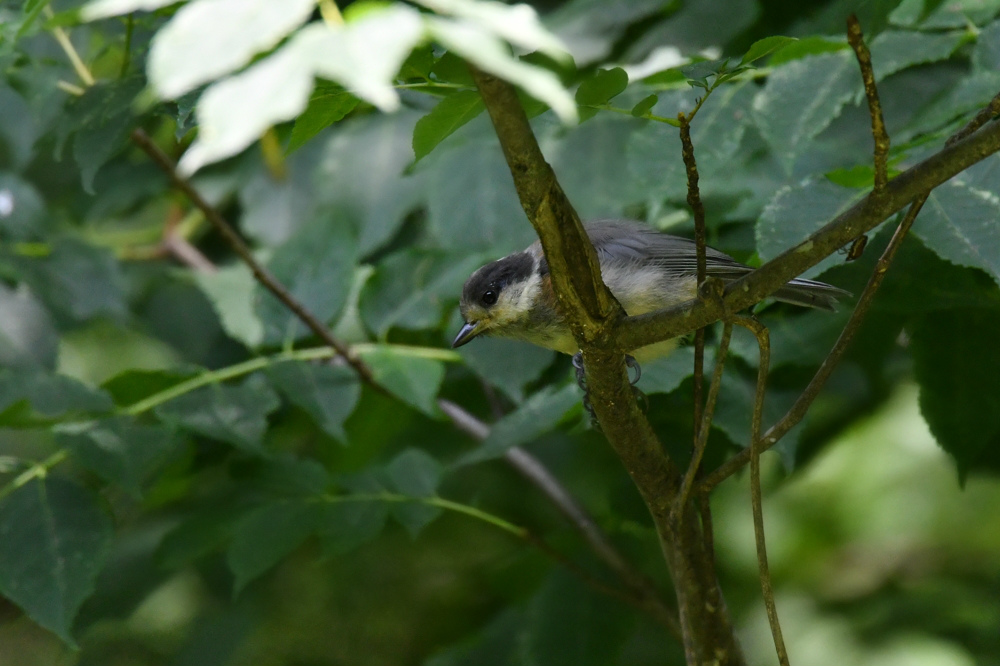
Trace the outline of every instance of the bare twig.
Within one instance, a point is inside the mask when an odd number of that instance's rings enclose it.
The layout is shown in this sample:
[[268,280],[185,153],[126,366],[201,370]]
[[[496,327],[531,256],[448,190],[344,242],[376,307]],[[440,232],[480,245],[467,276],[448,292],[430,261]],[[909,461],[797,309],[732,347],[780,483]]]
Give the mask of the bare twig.
[[713,376],[701,421],[697,424],[692,458],[683,479],[681,487],[675,500],[674,515],[678,517],[682,515],[682,509],[687,503],[706,448],[717,398],[721,386],[725,362],[728,352],[732,331],[732,325],[731,321],[725,321],[714,368]]
[[860,24],[853,13],[848,19],[848,41],[855,53],[861,73],[871,118],[874,143],[874,185],[872,193],[872,200],[877,203],[884,194],[888,182],[887,163],[890,146],[890,139],[886,130],[870,53],[865,43]]
[[145,152],[168,177],[172,184],[179,190],[200,210],[254,274],[255,278],[277,298],[318,337],[341,355],[365,383],[378,386],[370,368],[353,353],[348,346],[333,337],[324,323],[320,321],[303,305],[262,265],[254,258],[249,248],[239,235],[213,206],[207,202],[188,180],[180,176],[170,158],[160,150],[143,130],[135,129],[131,135],[133,142]]
[[949,138],[946,142],[947,147],[971,135],[977,131],[988,122],[992,120],[1000,114],[1000,93],[991,100],[989,104],[978,112],[964,127]]
[[[680,125],[679,132],[682,148],[682,158],[685,165],[687,180],[687,201],[692,211],[694,223],[694,236],[696,247],[696,284],[700,287],[705,281],[707,272],[706,259],[706,229],[704,204],[700,198],[699,179],[693,144],[690,134],[690,124],[700,104],[689,116],[683,113],[677,114]],[[695,332],[694,349],[693,392],[693,430],[695,442],[699,439],[703,402],[705,328],[701,328]]]
[[[914,202],[896,230],[887,247],[878,261],[874,271],[859,299],[856,307],[835,344],[806,388],[782,419],[768,430],[763,436],[760,450],[764,451],[771,447],[802,419],[838,364],[860,326],[887,271],[898,249],[929,194],[925,194]],[[750,462],[751,452],[749,448],[734,456],[706,477],[699,486],[699,492],[707,492]]]
[[760,355],[752,416],[750,449],[751,453],[750,468],[751,501],[758,563],[762,594],[780,666],[789,666],[789,660],[783,638],[775,603],[772,584],[767,557],[762,508],[762,496],[760,480],[760,453],[763,407],[769,366],[770,348],[768,329],[752,317],[741,317],[739,323],[753,332],[757,341]]

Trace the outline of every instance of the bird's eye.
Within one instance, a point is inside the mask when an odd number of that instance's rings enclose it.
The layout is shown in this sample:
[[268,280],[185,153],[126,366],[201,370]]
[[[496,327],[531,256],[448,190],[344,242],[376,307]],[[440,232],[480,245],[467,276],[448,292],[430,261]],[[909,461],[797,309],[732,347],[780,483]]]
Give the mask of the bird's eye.
[[482,303],[487,306],[490,306],[496,303],[498,299],[497,291],[491,289],[484,292],[481,298]]

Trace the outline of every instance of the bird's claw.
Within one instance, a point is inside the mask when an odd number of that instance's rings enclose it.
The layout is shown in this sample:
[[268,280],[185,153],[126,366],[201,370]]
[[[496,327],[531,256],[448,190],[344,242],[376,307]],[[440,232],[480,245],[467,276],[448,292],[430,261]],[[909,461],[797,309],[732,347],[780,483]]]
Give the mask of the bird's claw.
[[626,354],[625,359],[626,367],[635,371],[635,379],[630,379],[630,383],[633,387],[637,384],[641,377],[641,367],[634,357]]

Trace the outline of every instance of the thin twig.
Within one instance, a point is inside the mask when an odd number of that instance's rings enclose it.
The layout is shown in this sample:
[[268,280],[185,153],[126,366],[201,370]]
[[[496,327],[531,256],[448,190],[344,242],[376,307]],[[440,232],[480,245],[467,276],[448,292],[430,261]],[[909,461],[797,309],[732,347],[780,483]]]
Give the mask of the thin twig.
[[[835,344],[803,392],[782,419],[769,429],[762,438],[761,451],[765,451],[775,444],[793,427],[800,422],[839,362],[860,326],[887,271],[899,247],[927,198],[929,193],[914,201],[877,263],[874,271],[859,299],[856,307]],[[751,452],[748,447],[705,477],[697,490],[706,493],[751,461]]]
[[[95,79],[72,44],[66,31],[61,26],[57,26],[52,29],[52,34],[68,58],[77,75],[87,88],[95,85]],[[46,6],[43,10],[47,18],[51,19],[55,16],[51,6]]]
[[723,326],[723,331],[719,345],[712,380],[701,421],[697,426],[695,443],[691,461],[685,474],[673,508],[674,515],[679,516],[683,515],[683,509],[687,502],[702,460],[706,447],[717,398],[721,385],[725,361],[727,356],[732,332],[732,322],[726,321]]
[[957,142],[962,140],[979,130],[984,125],[992,120],[998,115],[1000,115],[1000,94],[997,94],[990,102],[987,106],[982,109],[960,130],[953,135],[946,141],[945,145],[950,146]]
[[255,278],[277,298],[318,337],[341,355],[365,383],[378,386],[370,368],[354,354],[345,344],[333,337],[324,323],[320,321],[303,305],[262,265],[254,258],[249,248],[239,235],[213,206],[207,202],[188,180],[179,174],[170,158],[160,150],[143,130],[135,129],[131,135],[133,142],[145,152],[164,172],[175,187],[179,190],[200,210],[254,274]]
[[752,317],[741,317],[738,323],[753,332],[758,344],[759,352],[758,372],[752,416],[750,449],[751,453],[750,472],[751,501],[760,581],[767,615],[780,666],[789,666],[789,660],[783,638],[776,607],[767,557],[762,508],[762,496],[760,478],[760,451],[763,409],[769,365],[770,351],[769,334],[768,329]]
[[[685,165],[687,180],[687,202],[692,211],[694,223],[694,236],[696,247],[696,284],[700,287],[705,281],[707,272],[706,247],[706,225],[704,204],[700,198],[699,179],[693,144],[690,133],[690,122],[695,112],[688,115],[679,112],[680,129],[679,133],[682,147],[682,158]],[[700,328],[695,332],[694,349],[693,392],[693,435],[696,443],[700,435],[701,414],[703,407],[704,362],[705,328]]]
[[884,196],[888,181],[887,165],[890,140],[886,129],[874,73],[870,52],[865,43],[860,24],[856,16],[852,14],[848,19],[848,41],[855,53],[859,65],[870,112],[874,145],[873,163],[874,167],[874,186],[872,192],[872,201],[877,202]]

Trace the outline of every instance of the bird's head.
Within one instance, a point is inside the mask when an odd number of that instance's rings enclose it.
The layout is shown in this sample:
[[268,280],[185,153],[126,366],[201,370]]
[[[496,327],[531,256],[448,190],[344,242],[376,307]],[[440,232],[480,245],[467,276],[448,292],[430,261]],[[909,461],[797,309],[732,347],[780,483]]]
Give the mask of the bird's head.
[[541,278],[537,270],[535,258],[527,252],[519,252],[485,265],[473,273],[465,283],[460,303],[461,312],[465,323],[451,345],[456,348],[465,344],[475,337],[484,334],[504,335],[510,327],[516,326],[527,319],[537,300]]

